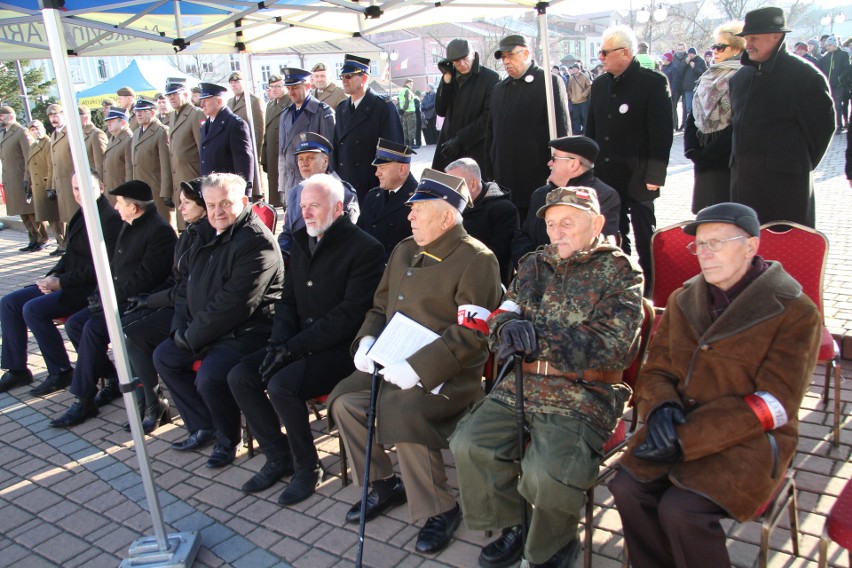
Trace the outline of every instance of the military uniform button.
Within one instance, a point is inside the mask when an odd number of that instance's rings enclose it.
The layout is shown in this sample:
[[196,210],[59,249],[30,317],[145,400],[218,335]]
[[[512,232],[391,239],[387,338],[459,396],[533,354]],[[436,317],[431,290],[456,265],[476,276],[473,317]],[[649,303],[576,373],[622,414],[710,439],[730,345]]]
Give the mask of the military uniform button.
[[306,283],[307,288],[308,287],[312,287],[313,286],[313,282],[310,280],[309,279]]

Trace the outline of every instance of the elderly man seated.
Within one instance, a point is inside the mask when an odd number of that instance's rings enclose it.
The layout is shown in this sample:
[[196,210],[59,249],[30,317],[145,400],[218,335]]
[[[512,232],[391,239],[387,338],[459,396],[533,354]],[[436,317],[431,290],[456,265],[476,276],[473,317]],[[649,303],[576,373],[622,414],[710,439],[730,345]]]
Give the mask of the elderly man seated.
[[[460,417],[482,396],[481,381],[483,367],[488,357],[485,318],[498,304],[500,295],[499,270],[496,258],[484,245],[466,234],[461,213],[469,202],[469,194],[462,179],[426,168],[415,194],[408,200],[413,236],[402,241],[392,252],[370,310],[354,341],[356,372],[337,386],[330,397],[330,411],[340,430],[357,477],[363,473],[368,434],[366,417],[370,401],[370,375],[375,365],[367,353],[395,314],[403,314],[438,336],[399,362],[390,363],[380,371],[383,380],[378,396],[376,438],[370,452],[372,466],[369,480],[359,480],[372,486],[367,498],[365,522],[387,509],[408,500],[412,520],[428,519],[419,533],[415,548],[420,553],[435,553],[448,545],[460,521],[460,509],[448,484],[441,451]],[[402,479],[395,475],[390,459],[381,446],[396,444]],[[361,504],[355,504],[346,515],[347,522],[359,523]]]
[[[266,347],[248,356],[228,374],[228,383],[267,459],[263,468],[241,487],[244,492],[258,492],[273,486],[281,477],[296,473],[278,500],[279,504],[290,505],[303,501],[313,494],[320,477],[319,457],[313,442],[306,400],[329,393],[339,381],[355,371],[348,349],[368,309],[384,269],[384,254],[380,243],[353,224],[344,209],[344,188],[340,181],[327,174],[318,174],[306,179],[300,198],[305,227],[296,231],[282,298],[276,303],[272,335]],[[285,437],[281,432],[282,422],[288,432]]]
[[720,518],[731,517],[741,522],[753,518],[780,485],[797,447],[798,409],[810,382],[821,334],[821,316],[813,303],[778,262],[767,262],[759,256],[759,222],[755,211],[742,204],[722,203],[703,209],[683,231],[697,238],[688,248],[697,255],[702,272],[671,295],[659,326],[649,346],[648,357],[636,387],[635,401],[646,426],[634,435],[610,487],[622,519],[631,562],[638,567],[731,566]]
[[[206,467],[219,468],[233,463],[240,434],[240,410],[227,384],[227,374],[246,355],[265,343],[271,331],[274,304],[280,297],[283,284],[283,264],[278,246],[270,232],[248,205],[245,180],[236,174],[214,173],[203,178],[202,189],[209,222],[216,234],[191,252],[183,298],[176,298],[170,338],[162,342],[154,351],[154,366],[171,393],[189,433],[183,441],[173,443],[172,448],[179,451],[195,450],[216,442]],[[196,373],[194,366],[199,359],[201,363]]]
[[[586,489],[596,480],[602,448],[621,416],[631,390],[622,383],[622,370],[631,363],[642,319],[642,273],[621,250],[607,242],[601,233],[605,221],[594,188],[571,187],[553,189],[536,215],[544,218],[551,243],[524,257],[499,310],[489,319],[489,343],[496,349],[498,363],[517,353],[524,353],[524,414],[531,438],[522,462],[522,474],[518,480],[518,441],[514,381],[507,380],[496,385],[486,400],[461,421],[449,444],[456,461],[463,510],[467,526],[476,530],[503,529],[501,537],[482,548],[478,563],[484,567],[511,566],[523,555],[531,566],[569,566],[580,549],[577,529]],[[524,500],[533,507],[527,540],[523,543]]]

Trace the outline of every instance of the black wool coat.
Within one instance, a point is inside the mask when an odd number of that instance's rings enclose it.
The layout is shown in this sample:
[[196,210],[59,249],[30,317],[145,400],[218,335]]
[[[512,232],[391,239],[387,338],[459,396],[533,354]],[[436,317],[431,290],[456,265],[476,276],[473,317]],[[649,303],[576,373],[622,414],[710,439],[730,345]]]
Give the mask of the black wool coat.
[[379,137],[403,144],[404,137],[400,118],[395,106],[376,95],[370,88],[366,92],[353,114],[349,107],[350,99],[344,100],[337,107],[333,141],[332,169],[344,180],[350,183],[357,191],[359,202],[363,202],[365,196],[370,189],[379,185],[372,162],[375,157]]
[[385,264],[382,246],[378,241],[353,224],[346,213],[336,220],[317,243],[313,253],[310,252],[309,237],[305,228],[296,231],[282,297],[276,304],[272,336],[274,342],[285,343],[292,354],[298,357],[339,347],[345,356],[372,303],[374,294],[383,273]]
[[[206,121],[201,129],[200,172],[203,177],[214,172],[223,173],[231,173],[239,175],[249,182],[254,181],[254,153],[248,123],[244,121],[227,107],[222,107],[210,127]],[[252,192],[247,189],[246,195],[250,196]]]
[[[78,209],[69,222],[66,234],[66,252],[48,273],[47,276],[54,276],[59,279],[61,290],[60,300],[63,305],[85,307],[87,303],[87,297],[95,291],[97,282],[93,259],[82,209]],[[114,209],[105,196],[101,195],[96,202],[108,256],[112,257],[119,234],[124,224],[118,212]]]
[[732,111],[731,200],[755,208],[761,223],[786,220],[813,227],[815,223],[815,208],[811,173],[820,162],[833,136],[835,125],[834,107],[825,76],[805,60],[788,53],[782,40],[775,53],[764,63],[756,63],[750,60],[746,52],[742,57],[743,67],[729,80]]
[[374,188],[367,194],[362,203],[360,216],[357,223],[359,227],[379,241],[384,247],[384,257],[386,261],[391,252],[400,241],[412,235],[411,226],[407,218],[411,209],[404,204],[413,194],[417,186],[417,180],[410,174],[398,191],[392,194],[379,187]]
[[500,189],[496,183],[492,182],[483,183],[482,191],[472,205],[465,208],[463,215],[463,224],[469,235],[486,245],[496,255],[500,268],[501,282],[507,286],[511,278],[511,243],[520,225],[518,209],[511,201],[508,194]]
[[[453,68],[453,77],[449,85],[440,80],[434,99],[434,111],[438,115],[445,118],[439,135],[432,165],[433,169],[443,171],[450,162],[463,157],[474,159],[481,167],[485,163],[485,135],[490,106],[491,92],[500,79],[496,71],[482,66],[477,53],[470,72],[460,80],[460,74]],[[458,155],[446,157],[441,153],[441,145],[453,138],[457,138],[463,150]]]
[[590,106],[585,135],[595,140],[601,148],[595,163],[596,176],[617,191],[623,203],[628,196],[638,201],[648,201],[658,198],[660,191],[648,191],[646,184],[665,185],[670,151],[673,139],[672,103],[666,78],[662,73],[641,67],[635,58],[619,78],[605,72],[592,83]]

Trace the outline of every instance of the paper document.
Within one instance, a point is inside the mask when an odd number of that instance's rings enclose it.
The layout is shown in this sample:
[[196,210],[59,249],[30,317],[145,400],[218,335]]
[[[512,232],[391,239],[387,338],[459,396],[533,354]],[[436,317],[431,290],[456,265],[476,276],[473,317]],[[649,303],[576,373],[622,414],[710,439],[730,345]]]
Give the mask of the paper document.
[[[405,361],[409,356],[440,337],[438,334],[397,311],[393,316],[368,352],[367,356],[384,367]],[[439,393],[442,384],[432,390],[433,395]]]

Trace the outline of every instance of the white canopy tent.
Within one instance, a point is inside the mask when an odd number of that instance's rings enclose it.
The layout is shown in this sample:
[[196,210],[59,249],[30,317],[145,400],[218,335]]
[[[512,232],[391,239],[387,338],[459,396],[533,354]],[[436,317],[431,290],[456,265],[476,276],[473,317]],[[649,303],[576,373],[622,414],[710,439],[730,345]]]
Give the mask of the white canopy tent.
[[[534,9],[539,16],[539,31],[543,46],[548,45],[546,15],[549,6],[566,0],[536,3],[530,0],[449,0],[434,3],[421,0],[392,0],[363,2],[348,0],[269,0],[265,2],[186,0],[0,0],[0,60],[51,58],[62,101],[75,101],[67,66],[69,56],[122,55],[193,53],[237,53],[285,51],[297,46],[350,38],[362,38],[367,34],[449,22],[462,22],[487,17],[516,16]],[[127,355],[108,258],[95,202],[96,194],[87,175],[79,179],[87,230],[92,249],[104,312],[119,375],[155,535],[134,541],[122,566],[191,566],[200,543],[197,533],[166,534],[146,451],[140,418],[132,393],[132,373]],[[78,113],[67,113],[72,158],[77,172],[89,171]],[[545,80],[551,135],[555,137],[552,83]],[[544,49],[543,68],[550,69],[549,54]]]

